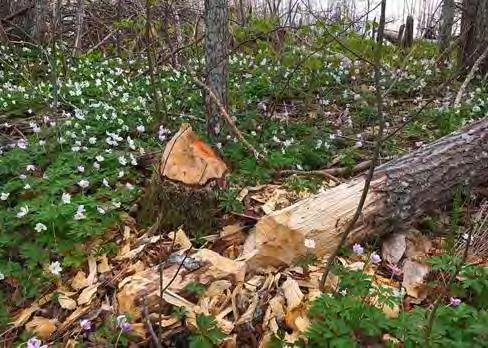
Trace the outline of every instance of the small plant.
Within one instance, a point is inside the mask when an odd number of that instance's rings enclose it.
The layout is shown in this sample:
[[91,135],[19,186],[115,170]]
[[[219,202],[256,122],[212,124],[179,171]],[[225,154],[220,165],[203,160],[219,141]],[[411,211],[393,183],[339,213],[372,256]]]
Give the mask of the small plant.
[[198,314],[196,318],[197,327],[195,332],[190,336],[190,348],[209,348],[216,347],[225,337],[225,336],[218,327],[215,319],[211,316],[207,316],[203,314]]
[[234,188],[229,189],[221,191],[218,195],[219,203],[219,208],[223,210],[225,213],[229,213],[233,212],[242,213],[244,209],[243,203],[237,199],[238,190]]
[[191,295],[195,295],[193,296],[199,297],[203,295],[205,293],[206,289],[202,284],[195,282],[191,282],[185,286],[185,291],[189,293]]

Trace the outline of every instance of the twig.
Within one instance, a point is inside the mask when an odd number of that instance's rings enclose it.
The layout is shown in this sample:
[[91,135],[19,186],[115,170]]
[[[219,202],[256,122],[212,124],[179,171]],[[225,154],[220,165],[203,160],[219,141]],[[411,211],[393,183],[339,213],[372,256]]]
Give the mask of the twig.
[[[162,348],[161,342],[157,335],[156,334],[150,320],[148,311],[147,302],[147,298],[144,299],[143,310],[147,327],[152,339],[154,343],[157,348]],[[161,322],[158,324],[161,325]]]
[[277,173],[280,176],[295,175],[310,176],[314,176],[323,177],[331,180],[337,183],[341,183],[344,181],[330,174],[329,173],[327,169],[323,169],[325,170],[313,170],[309,171],[299,170],[282,170]]
[[488,45],[487,45],[483,52],[474,63],[467,76],[460,88],[455,99],[454,104],[455,107],[459,106],[462,97],[469,83],[474,77],[475,72],[479,69],[479,65],[487,58],[488,54]]
[[377,138],[373,155],[371,162],[371,166],[366,177],[363,191],[358,205],[354,215],[349,223],[333,253],[329,257],[325,266],[325,269],[320,282],[320,287],[321,291],[324,291],[326,279],[332,267],[333,262],[339,253],[341,247],[346,241],[349,234],[354,227],[361,214],[362,209],[364,205],[374,173],[374,169],[379,157],[382,143],[383,134],[385,123],[383,112],[383,101],[381,89],[380,77],[381,73],[380,61],[381,59],[381,51],[383,44],[383,38],[385,23],[385,14],[386,0],[381,0],[381,15],[378,30],[377,43],[375,53],[374,75],[376,88],[377,114],[379,122],[379,131]]
[[371,164],[371,160],[367,160],[362,162],[361,162],[356,165],[352,168],[343,167],[318,170],[307,171],[295,170],[283,170],[278,172],[279,175],[291,175],[295,174],[299,175],[303,175],[320,176],[328,178],[338,183],[344,182],[339,178],[336,177],[345,175],[349,173],[354,174],[370,168]]
[[205,90],[211,98],[217,105],[220,111],[221,115],[227,122],[231,130],[234,134],[257,159],[261,158],[259,153],[244,137],[237,127],[225,108],[222,104],[219,99],[212,90],[212,89],[195,77],[192,77],[193,82]]

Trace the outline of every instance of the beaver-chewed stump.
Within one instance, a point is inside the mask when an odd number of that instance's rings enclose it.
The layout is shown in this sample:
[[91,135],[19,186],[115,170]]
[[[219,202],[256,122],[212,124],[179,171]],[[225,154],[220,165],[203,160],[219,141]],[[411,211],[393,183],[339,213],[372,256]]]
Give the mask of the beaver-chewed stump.
[[194,133],[189,125],[184,124],[166,146],[157,169],[152,178],[140,203],[140,210],[137,218],[142,224],[151,225],[156,223],[161,231],[170,231],[182,226],[186,232],[194,237],[207,235],[214,232],[216,227],[216,215],[218,211],[218,204],[215,192],[222,186],[227,169],[226,165],[218,155]]

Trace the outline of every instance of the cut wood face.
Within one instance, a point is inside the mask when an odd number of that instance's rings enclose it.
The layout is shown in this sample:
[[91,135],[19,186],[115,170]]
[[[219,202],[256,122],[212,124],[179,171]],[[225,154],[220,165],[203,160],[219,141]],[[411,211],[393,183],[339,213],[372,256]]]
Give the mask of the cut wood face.
[[211,147],[202,141],[192,130],[188,124],[183,124],[178,132],[167,144],[162,157],[159,170],[161,174],[169,179],[179,181],[189,185],[204,185],[212,179],[221,179],[227,170],[227,166]]

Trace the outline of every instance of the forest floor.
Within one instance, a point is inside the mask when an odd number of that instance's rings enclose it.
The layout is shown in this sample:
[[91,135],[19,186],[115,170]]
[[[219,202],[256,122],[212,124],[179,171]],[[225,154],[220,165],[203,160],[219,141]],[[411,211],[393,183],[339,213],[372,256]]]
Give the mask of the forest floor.
[[[43,52],[28,46],[0,47],[0,146],[0,317],[1,339],[8,346],[37,338],[60,345],[123,346],[151,344],[156,337],[171,346],[189,342],[196,347],[219,345],[244,347],[306,340],[311,347],[328,338],[334,347],[374,344],[416,346],[425,343],[424,333],[429,311],[440,292],[442,305],[432,332],[432,344],[441,346],[469,342],[471,346],[484,346],[488,324],[488,292],[486,207],[481,198],[460,194],[446,210],[426,218],[413,228],[386,241],[376,240],[344,250],[328,283],[329,295],[322,295],[318,285],[325,261],[315,257],[299,260],[290,268],[246,273],[244,263],[238,260],[248,233],[259,217],[338,184],[335,180],[298,172],[338,167],[341,181],[362,173],[371,155],[377,130],[372,67],[333,42],[320,52],[290,44],[278,55],[269,46],[230,56],[230,113],[246,138],[266,160],[256,159],[225,127],[219,144],[213,144],[230,168],[223,187],[215,192],[216,206],[204,211],[206,223],[199,225],[176,218],[164,222],[173,228],[161,232],[155,221],[140,219],[138,213],[165,145],[185,122],[207,143],[202,92],[193,82],[192,75],[201,68],[201,59],[189,59],[184,69],[161,68],[156,82],[163,99],[158,113],[155,109],[145,60],[110,58],[96,52],[74,60],[60,54],[54,67],[43,59]],[[476,78],[459,108],[451,105],[460,85],[456,64],[436,61],[434,46],[418,42],[408,53],[389,45],[385,48],[382,70],[387,139],[381,150],[381,163],[422,146],[488,114],[488,85],[486,79]],[[478,242],[454,285],[446,282],[458,262],[466,231],[474,226],[479,230]],[[346,41],[360,55],[372,59],[368,41],[352,35]],[[163,301],[158,300],[160,280],[164,285]],[[58,91],[51,88],[57,78]],[[164,261],[164,271],[156,266]]]

